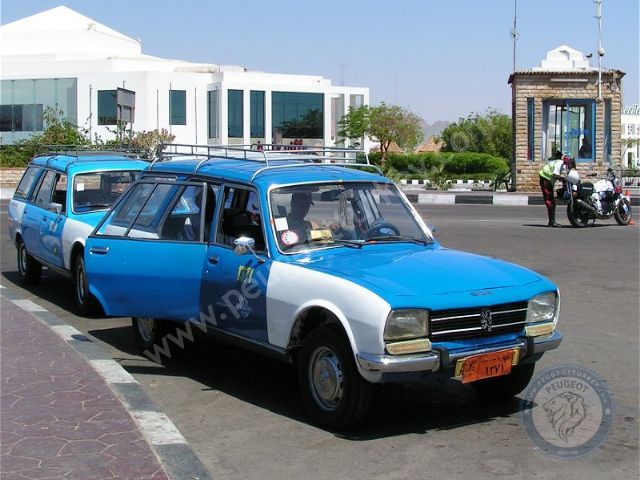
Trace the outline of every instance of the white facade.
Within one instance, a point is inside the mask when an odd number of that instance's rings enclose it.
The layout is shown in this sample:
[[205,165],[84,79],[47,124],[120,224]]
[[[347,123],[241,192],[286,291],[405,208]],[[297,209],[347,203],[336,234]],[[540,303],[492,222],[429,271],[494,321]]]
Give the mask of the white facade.
[[[2,95],[0,99],[3,108],[0,136],[2,143],[9,144],[27,137],[42,128],[41,114],[43,107],[57,103],[71,121],[106,139],[113,138],[115,125],[105,125],[98,100],[100,91],[112,91],[119,87],[137,92],[134,131],[166,129],[176,136],[175,143],[221,144],[236,143],[248,144],[258,140],[262,143],[275,143],[272,109],[273,91],[309,95],[322,111],[322,128],[312,131],[321,133],[303,138],[305,144],[336,145],[336,122],[347,112],[349,105],[369,104],[369,88],[333,86],[330,80],[319,76],[276,74],[250,71],[243,67],[192,63],[143,55],[140,42],[128,37],[66,7],[61,6],[2,26],[0,32]],[[186,99],[185,124],[170,124],[170,90],[181,91]],[[235,92],[236,120],[242,118],[242,130],[237,123],[234,138],[229,138],[229,90],[241,90],[241,94]],[[250,91],[262,92],[257,101],[256,112],[252,112]],[[52,79],[75,79],[75,99],[67,99],[67,92],[73,92],[73,80],[55,83]],[[251,137],[251,129],[261,125],[264,134]],[[282,103],[296,96],[278,94]],[[287,143],[295,138],[284,135],[282,142]],[[298,106],[298,112],[305,111],[303,106]],[[47,98],[47,92],[57,92]],[[63,106],[57,100],[64,97]]]
[[630,168],[638,168],[640,156],[640,104],[635,104],[631,106],[623,108],[621,118],[622,126],[621,133],[623,157],[622,158],[622,166]]

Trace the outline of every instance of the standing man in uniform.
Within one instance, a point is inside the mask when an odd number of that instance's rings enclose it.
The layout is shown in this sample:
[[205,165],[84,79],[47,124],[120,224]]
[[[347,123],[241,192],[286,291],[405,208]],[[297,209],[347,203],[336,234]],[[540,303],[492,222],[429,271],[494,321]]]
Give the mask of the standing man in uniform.
[[575,168],[575,160],[572,159],[565,155],[562,160],[555,160],[547,163],[539,172],[540,184],[545,204],[547,208],[548,218],[548,227],[555,228],[562,226],[555,221],[555,212],[556,204],[554,196],[554,185],[556,180],[562,180],[572,168]]

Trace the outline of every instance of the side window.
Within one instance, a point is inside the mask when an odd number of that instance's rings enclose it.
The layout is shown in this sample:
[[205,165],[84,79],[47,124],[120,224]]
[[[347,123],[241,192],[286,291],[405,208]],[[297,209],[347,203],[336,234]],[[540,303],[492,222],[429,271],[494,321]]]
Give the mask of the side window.
[[[185,186],[173,204],[171,210],[159,230],[159,238],[165,240],[173,240],[199,242],[202,240],[208,243],[219,189],[219,185],[207,185],[205,203],[203,212],[202,207],[204,192],[204,187],[198,186]],[[200,233],[203,227],[202,238]]]
[[67,174],[58,174],[56,177],[56,182],[53,191],[52,202],[62,205],[62,213],[66,214],[67,187]]
[[27,198],[28,194],[31,189],[41,170],[41,168],[37,167],[29,167],[25,172],[20,182],[17,187],[14,195],[18,198]]
[[40,185],[37,193],[33,199],[33,202],[37,205],[43,208],[47,207],[51,201],[52,195],[52,190],[57,176],[54,171],[47,171],[43,179],[40,183]]
[[224,195],[224,208],[219,222],[216,240],[219,243],[224,245],[233,246],[233,241],[238,238],[244,236],[253,238],[255,241],[255,247],[256,251],[264,251],[265,247],[259,198],[255,191],[243,188],[235,187],[226,187]]
[[158,184],[146,202],[138,215],[132,228],[132,231],[138,229],[149,229],[153,228],[156,217],[162,213],[161,207],[167,200],[167,196],[174,185],[166,184]]
[[149,183],[141,183],[134,186],[124,200],[113,210],[97,232],[98,235],[124,236],[129,227],[136,218],[154,189],[155,184]]

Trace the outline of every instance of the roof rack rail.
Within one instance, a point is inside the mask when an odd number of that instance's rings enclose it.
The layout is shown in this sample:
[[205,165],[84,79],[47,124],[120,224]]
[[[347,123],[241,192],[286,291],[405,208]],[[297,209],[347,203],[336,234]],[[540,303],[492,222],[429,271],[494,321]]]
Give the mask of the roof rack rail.
[[[301,145],[267,144],[255,143],[254,144],[218,145],[159,144],[155,158],[149,167],[150,171],[156,163],[166,160],[192,156],[203,158],[194,169],[195,174],[202,166],[215,159],[254,161],[264,163],[264,167],[257,170],[252,176],[252,180],[258,175],[268,169],[327,164],[334,166],[357,167],[369,167],[374,169],[382,175],[380,168],[370,162],[366,150],[340,147]],[[294,160],[303,162],[298,164],[272,164],[273,161]]]
[[[37,145],[33,159],[47,156],[46,166],[48,167],[55,156],[60,155],[75,157],[75,159],[66,165],[65,171],[68,171],[69,167],[75,164],[83,161],[83,157],[94,157],[98,155],[110,156],[117,155],[133,160],[143,160],[144,150],[136,147],[122,146],[90,145]],[[90,161],[95,161],[95,158],[91,158]]]
[[78,157],[93,155],[110,155],[117,154],[129,157],[135,157],[139,158],[146,152],[143,148],[127,146],[95,145],[50,145],[37,145],[34,157],[58,155],[66,155]]

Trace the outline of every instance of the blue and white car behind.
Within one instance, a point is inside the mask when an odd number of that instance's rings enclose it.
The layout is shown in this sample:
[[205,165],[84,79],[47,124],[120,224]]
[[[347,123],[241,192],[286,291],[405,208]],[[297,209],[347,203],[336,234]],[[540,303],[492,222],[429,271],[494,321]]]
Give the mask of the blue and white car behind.
[[27,168],[9,204],[8,211],[9,234],[17,249],[18,270],[21,280],[26,284],[35,284],[41,279],[42,266],[73,279],[76,305],[82,314],[90,314],[96,305],[95,301],[88,293],[84,264],[84,246],[86,239],[105,213],[130,184],[134,182],[140,172],[149,163],[120,155],[92,153],[86,152],[80,156],[68,154],[47,155],[34,158]]
[[87,241],[87,266],[90,288],[108,315],[133,316],[134,330],[143,350],[163,346],[161,337],[187,321],[219,337],[297,364],[302,399],[314,421],[337,430],[360,422],[369,408],[373,383],[418,380],[429,375],[443,375],[469,382],[483,395],[496,399],[509,398],[521,392],[532,377],[535,362],[548,350],[558,347],[562,337],[556,329],[560,297],[555,285],[535,272],[506,262],[443,248],[408,201],[386,177],[332,165],[270,161],[268,167],[259,161],[215,158],[205,162],[183,159],[158,163],[148,170],[111,210]]

